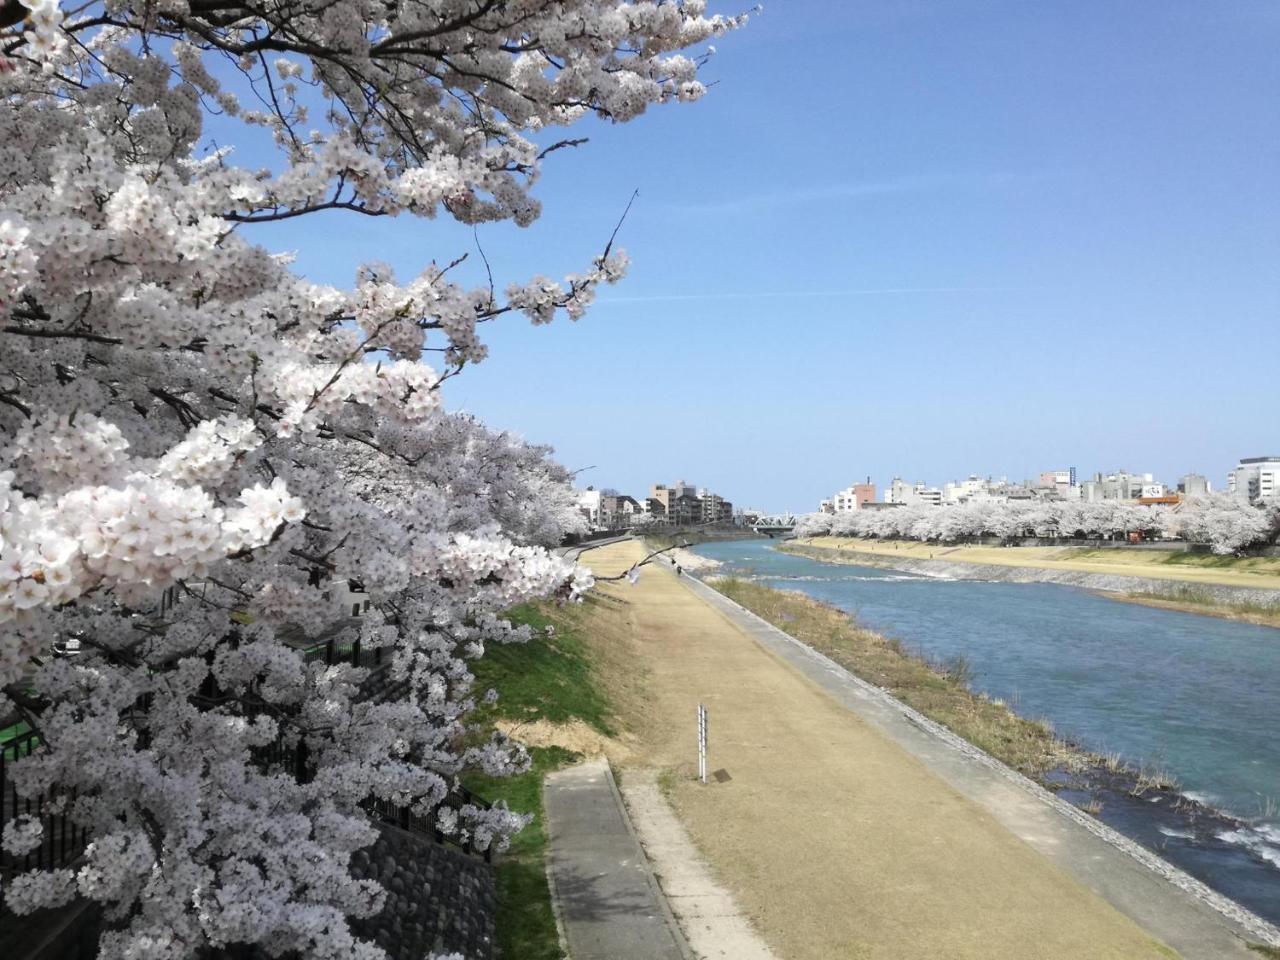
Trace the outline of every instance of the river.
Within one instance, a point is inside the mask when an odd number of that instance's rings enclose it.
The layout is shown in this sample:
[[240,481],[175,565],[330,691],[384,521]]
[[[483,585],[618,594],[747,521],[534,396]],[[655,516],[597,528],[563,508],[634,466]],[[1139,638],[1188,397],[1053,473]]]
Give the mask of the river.
[[1059,735],[1098,753],[1119,752],[1127,761],[1161,768],[1175,777],[1183,794],[1246,821],[1232,825],[1214,821],[1186,824],[1126,796],[1107,799],[1099,818],[1271,921],[1280,921],[1280,630],[1120,602],[1068,586],[949,580],[873,568],[828,564],[779,552],[765,539],[702,544],[694,552],[725,564],[723,570],[783,589],[798,590],[854,615],[859,622],[937,661],[962,654],[972,667],[971,687],[1005,700],[1023,716],[1049,719]]

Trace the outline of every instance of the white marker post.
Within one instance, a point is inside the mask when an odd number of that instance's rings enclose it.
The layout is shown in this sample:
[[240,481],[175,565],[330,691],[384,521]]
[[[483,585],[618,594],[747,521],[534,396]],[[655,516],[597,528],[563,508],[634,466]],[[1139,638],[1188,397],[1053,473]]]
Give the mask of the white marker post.
[[698,750],[699,758],[698,765],[700,782],[706,785],[707,779],[707,712],[703,704],[698,704]]

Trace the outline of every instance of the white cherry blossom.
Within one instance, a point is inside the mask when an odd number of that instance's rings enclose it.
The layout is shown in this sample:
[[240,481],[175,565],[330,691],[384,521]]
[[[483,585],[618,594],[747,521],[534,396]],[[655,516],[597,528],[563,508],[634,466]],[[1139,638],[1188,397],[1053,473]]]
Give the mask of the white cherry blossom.
[[[12,766],[18,790],[53,794],[93,841],[81,865],[22,873],[4,893],[23,912],[81,896],[101,901],[112,923],[99,944],[101,957],[189,957],[231,944],[256,943],[269,955],[375,958],[380,951],[354,940],[345,921],[377,912],[382,890],[349,877],[350,855],[376,836],[361,804],[383,798],[432,814],[468,769],[512,773],[529,758],[505,738],[461,747],[477,699],[468,665],[490,643],[530,641],[502,612],[532,598],[575,599],[592,585],[590,573],[549,549],[582,527],[567,474],[543,449],[443,410],[445,381],[488,354],[480,333],[491,320],[580,318],[601,285],[621,279],[627,259],[609,240],[585,269],[563,276],[468,287],[449,271],[459,251],[442,251],[403,281],[379,265],[353,266],[349,290],[311,282],[239,229],[328,210],[369,218],[398,215],[529,225],[541,211],[534,192],[541,166],[580,138],[556,133],[588,115],[620,123],[656,105],[698,99],[704,46],[744,20],[706,15],[703,2],[406,0],[112,2],[61,7],[53,0],[0,0],[0,136],[0,683],[0,713],[17,713],[39,731],[41,749]],[[503,845],[525,818],[466,805],[442,815],[479,845]],[[382,651],[382,666],[320,659],[305,652],[321,636],[338,648]],[[267,141],[279,154],[264,170],[236,165],[239,124],[245,141]],[[352,619],[341,588],[360,583],[369,611]],[[306,750],[305,777],[263,752]],[[5,845],[33,843],[31,824],[8,824]],[[76,658],[49,657],[51,645],[77,637]],[[204,125],[220,113],[217,144]]]

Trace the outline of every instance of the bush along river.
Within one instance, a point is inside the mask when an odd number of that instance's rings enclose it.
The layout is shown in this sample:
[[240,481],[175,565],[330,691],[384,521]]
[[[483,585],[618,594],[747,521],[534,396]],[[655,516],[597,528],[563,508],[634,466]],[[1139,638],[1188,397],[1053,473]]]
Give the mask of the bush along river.
[[1008,702],[1020,715],[1048,720],[1059,736],[1094,754],[1120,757],[1133,768],[1159,771],[1177,784],[1175,789],[1144,788],[1132,771],[1091,768],[1086,783],[1065,771],[1055,784],[1059,794],[1271,922],[1280,921],[1280,630],[1115,601],[1069,586],[950,580],[875,568],[829,564],[775,550],[771,541],[752,540],[701,544],[693,551],[723,564],[718,572],[805,594],[851,614],[862,624],[939,663],[962,655],[969,663],[972,689]]

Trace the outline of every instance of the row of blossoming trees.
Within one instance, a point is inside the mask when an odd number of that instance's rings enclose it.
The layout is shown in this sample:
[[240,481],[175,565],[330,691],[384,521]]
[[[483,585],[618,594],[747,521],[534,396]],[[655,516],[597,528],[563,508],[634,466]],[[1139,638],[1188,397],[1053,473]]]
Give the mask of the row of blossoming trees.
[[[534,221],[540,209],[530,190],[546,154],[580,142],[546,135],[588,117],[627,122],[655,104],[699,98],[697,47],[743,21],[706,15],[703,0],[108,0],[59,6],[56,0],[0,0],[0,683],[0,718],[16,714],[38,732],[41,748],[13,769],[20,790],[49,794],[93,839],[81,864],[20,874],[3,895],[20,912],[86,897],[106,906],[101,957],[178,958],[237,943],[309,957],[379,957],[379,950],[352,937],[346,920],[377,912],[383,891],[349,876],[349,857],[375,835],[360,805],[379,798],[430,813],[467,768],[501,774],[527,761],[513,744],[461,745],[474,695],[468,665],[488,643],[527,639],[501,612],[530,598],[578,596],[591,576],[548,550],[578,523],[566,473],[540,449],[441,410],[441,383],[486,356],[480,326],[510,313],[540,323],[583,314],[599,285],[617,280],[626,265],[611,241],[583,273],[467,289],[449,276],[455,250],[403,282],[381,265],[362,268],[347,291],[306,281],[283,258],[244,238],[242,227],[339,210],[352,217],[448,215],[467,224]],[[360,697],[361,668],[307,661],[292,638],[327,630],[340,642],[382,649],[401,694],[389,700]],[[522,820],[502,809],[464,812],[459,828],[500,844]],[[304,781],[253,758],[280,741],[305,747],[313,771]],[[370,613],[346,625],[329,585],[352,579],[368,586]],[[40,823],[20,816],[5,827],[6,851],[20,855],[40,842]],[[236,131],[275,150],[267,170],[237,165]],[[48,656],[52,644],[76,637],[84,652],[69,659]]]
[[975,501],[954,505],[910,505],[889,509],[810,514],[802,519],[795,529],[798,536],[825,535],[952,542],[981,537],[995,537],[1006,540],[1026,537],[1112,539],[1123,538],[1132,532],[1210,545],[1215,553],[1227,554],[1273,542],[1280,527],[1280,502],[1252,505],[1238,497],[1221,494],[1190,498],[1176,505],[1143,505],[1122,501],[1085,502],[1065,501]]

